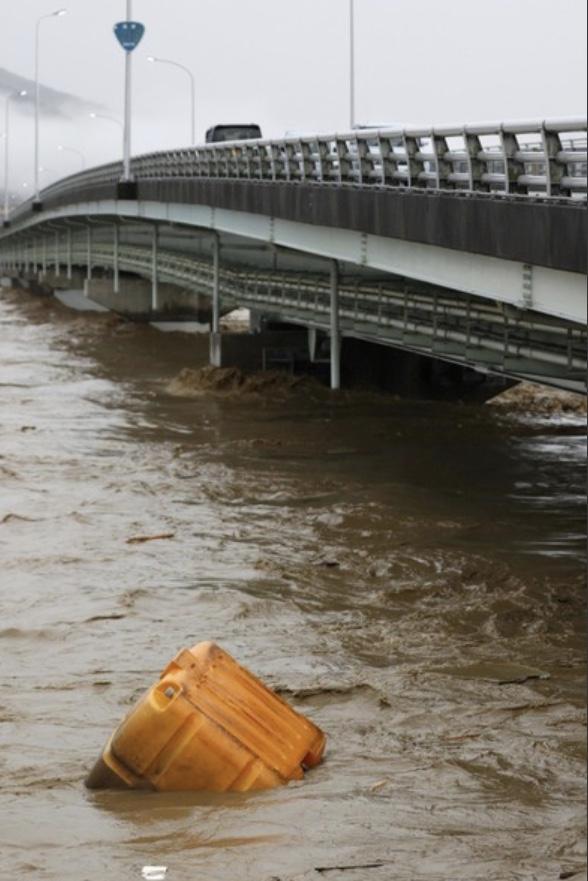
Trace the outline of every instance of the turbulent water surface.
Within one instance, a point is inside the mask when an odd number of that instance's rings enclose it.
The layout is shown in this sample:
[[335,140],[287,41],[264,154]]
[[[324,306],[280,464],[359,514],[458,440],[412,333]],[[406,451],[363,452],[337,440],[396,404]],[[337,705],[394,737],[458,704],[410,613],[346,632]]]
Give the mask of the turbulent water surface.
[[[203,357],[198,339],[71,312],[48,301],[6,291],[0,295],[0,648],[4,675],[0,683],[0,851],[3,878],[84,881],[139,879],[143,865],[168,865],[168,881],[395,881],[550,881],[585,878],[584,545],[584,428],[581,416],[524,415],[482,406],[404,402],[372,394],[345,393],[338,397],[309,387],[183,397],[169,392],[169,381]],[[194,794],[88,793],[81,782],[117,722],[178,650],[206,639],[216,640],[322,726],[329,734],[328,760],[302,782],[270,793],[228,797]],[[127,540],[157,535],[170,537],[140,544]]]

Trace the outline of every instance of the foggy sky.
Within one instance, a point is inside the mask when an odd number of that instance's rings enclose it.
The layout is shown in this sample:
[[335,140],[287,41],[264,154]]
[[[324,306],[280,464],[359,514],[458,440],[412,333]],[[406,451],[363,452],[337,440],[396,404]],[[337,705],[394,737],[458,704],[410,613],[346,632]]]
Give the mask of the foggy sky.
[[[586,0],[428,0],[356,0],[357,34],[357,121],[361,123],[402,123],[427,124],[577,116],[586,114]],[[146,25],[146,36],[134,55],[134,109],[133,154],[185,145],[189,142],[188,78],[179,70],[146,62],[149,54],[176,60],[192,68],[197,78],[197,127],[201,139],[206,128],[216,122],[260,122],[265,136],[280,136],[286,132],[345,131],[349,128],[348,91],[348,0],[134,0],[133,17]],[[60,143],[83,151],[90,166],[120,157],[121,135],[115,123],[88,118],[92,109],[122,118],[124,55],[111,32],[114,23],[125,18],[125,0],[0,0],[0,133],[3,129],[4,95],[18,77],[33,80],[34,23],[39,16],[66,5],[69,15],[46,20],[42,26],[41,81],[51,92],[45,94],[46,110],[41,132],[41,163],[45,168],[43,184],[79,169],[77,156],[56,150]],[[25,108],[12,104],[12,188],[32,183],[32,116]]]

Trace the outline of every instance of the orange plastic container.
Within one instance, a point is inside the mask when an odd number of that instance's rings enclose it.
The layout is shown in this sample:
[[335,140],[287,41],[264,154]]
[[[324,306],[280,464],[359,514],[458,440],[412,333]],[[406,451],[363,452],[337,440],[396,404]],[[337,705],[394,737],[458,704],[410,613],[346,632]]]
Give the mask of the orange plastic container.
[[321,761],[326,741],[324,732],[298,713],[214,643],[203,643],[190,650],[183,650],[165,669],[159,682],[144,695],[111,737],[102,755],[88,776],[85,784],[92,789],[123,788],[165,791],[202,790],[226,792],[270,789],[303,778],[303,768],[313,768]]

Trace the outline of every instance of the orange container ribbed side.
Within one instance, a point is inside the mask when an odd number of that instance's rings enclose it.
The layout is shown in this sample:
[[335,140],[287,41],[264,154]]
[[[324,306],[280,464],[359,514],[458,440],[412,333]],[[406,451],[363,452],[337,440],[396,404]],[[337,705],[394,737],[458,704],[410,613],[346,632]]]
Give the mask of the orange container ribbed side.
[[214,643],[203,643],[190,650],[182,650],[163,672],[160,681],[144,695],[114,733],[86,781],[88,788],[147,788],[163,791],[185,790],[244,791],[272,788],[303,777],[303,769],[313,767],[321,761],[326,741],[324,732],[298,713]]

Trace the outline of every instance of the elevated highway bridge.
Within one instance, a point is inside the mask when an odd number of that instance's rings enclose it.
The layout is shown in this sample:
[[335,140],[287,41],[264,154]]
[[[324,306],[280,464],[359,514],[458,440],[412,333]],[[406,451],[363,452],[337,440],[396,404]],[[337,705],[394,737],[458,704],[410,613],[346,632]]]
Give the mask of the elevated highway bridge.
[[311,349],[319,335],[330,341],[331,381],[335,389],[340,385],[341,343],[346,337],[429,357],[485,373],[540,382],[573,391],[586,391],[586,120],[553,120],[408,130],[368,130],[324,136],[229,143],[155,153],[132,160],[132,181],[121,181],[122,166],[118,162],[74,175],[45,189],[38,204],[25,203],[12,212],[0,233],[0,267],[5,275],[58,276],[66,282],[83,273],[89,294],[98,275],[109,307],[125,314],[129,276],[145,278],[149,293],[148,311],[153,318],[166,312],[165,289],[171,284],[211,303],[211,360],[221,364],[222,354],[219,320],[222,310],[243,305],[267,321],[307,328]]

